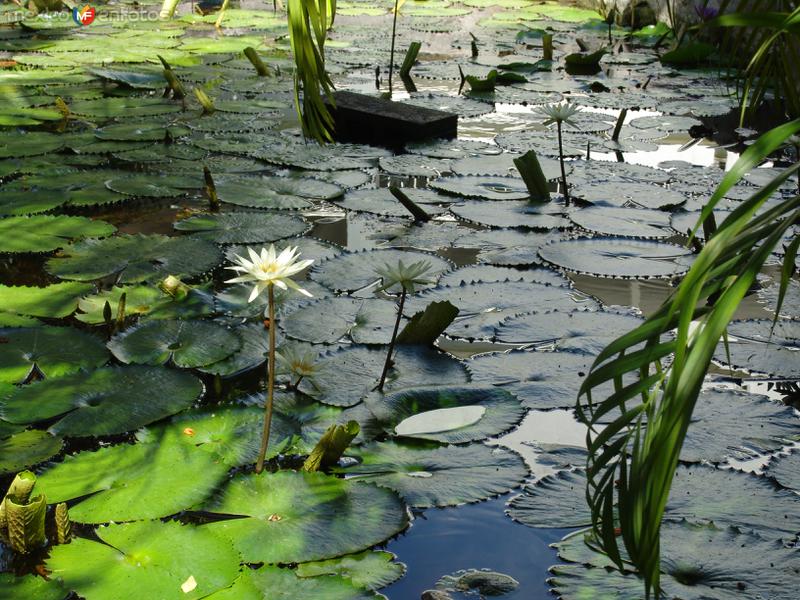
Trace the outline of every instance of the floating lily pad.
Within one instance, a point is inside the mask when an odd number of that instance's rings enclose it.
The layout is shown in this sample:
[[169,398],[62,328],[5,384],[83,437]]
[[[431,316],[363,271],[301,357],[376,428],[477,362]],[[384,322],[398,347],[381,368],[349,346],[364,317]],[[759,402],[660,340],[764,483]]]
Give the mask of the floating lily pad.
[[55,434],[67,436],[111,435],[133,430],[188,408],[203,392],[203,385],[192,376],[173,370],[143,367],[109,367],[87,373],[82,372],[42,381],[18,388],[7,396],[0,406],[3,418],[8,422],[24,424],[59,418],[49,429]]
[[[382,267],[387,264],[396,265],[400,259],[406,264],[422,261],[426,261],[431,265],[431,269],[425,274],[427,278],[434,281],[443,273],[451,269],[451,265],[445,260],[436,256],[419,252],[405,251],[388,249],[360,252],[344,253],[337,257],[323,262],[313,267],[310,275],[311,279],[335,291],[355,291],[378,281],[380,277],[376,273],[376,268]],[[388,290],[393,293],[399,292],[400,288],[396,285]]]
[[395,155],[397,156],[381,157],[379,160],[379,165],[382,170],[392,175],[404,177],[422,177],[435,178],[444,173],[450,172],[451,168],[451,161],[447,159],[434,159],[429,157],[410,154]]
[[184,433],[169,428],[148,433],[140,443],[104,447],[94,451],[83,451],[50,468],[38,476],[36,490],[46,495],[49,504],[84,498],[70,507],[70,516],[74,522],[97,523],[161,518],[194,507],[204,500],[225,478],[229,467],[212,454],[200,451],[180,440]]
[[333,344],[346,335],[355,343],[379,344],[388,344],[391,340],[392,329],[397,316],[397,308],[393,302],[377,299],[364,299],[340,297],[319,300],[294,311],[280,322],[289,337],[313,343]]
[[367,406],[381,424],[389,431],[400,437],[432,440],[444,443],[465,443],[480,440],[499,435],[517,425],[526,412],[515,397],[506,391],[496,387],[486,386],[457,386],[451,387],[438,386],[432,387],[408,388],[381,398],[372,396],[366,399]]
[[64,282],[42,287],[16,286],[8,286],[0,285],[0,313],[7,312],[23,315],[52,318],[63,318],[73,313],[77,308],[80,297],[94,290],[93,286],[89,284],[72,282]]
[[70,374],[79,370],[97,367],[107,362],[109,355],[102,342],[93,336],[74,329],[63,327],[36,327],[28,328],[0,329],[0,382],[21,383],[34,371],[49,378]]
[[532,313],[511,317],[503,321],[496,330],[496,339],[504,343],[527,344],[559,350],[572,350],[596,355],[615,339],[643,324],[642,318],[632,314],[607,311],[578,311],[566,312],[554,311]]
[[403,563],[395,562],[396,555],[385,551],[367,551],[360,553],[324,561],[304,563],[299,564],[296,572],[299,577],[317,577],[321,575],[334,575],[348,579],[357,587],[372,590],[376,590],[386,586],[398,580],[405,574],[406,568]]
[[[473,382],[499,386],[509,391],[518,397],[526,407],[538,409],[571,408],[575,406],[580,387],[594,360],[594,356],[575,352],[553,352],[522,350],[514,350],[504,353],[497,352],[477,355],[466,363]],[[613,384],[602,384],[593,394],[594,401],[607,397],[613,392]]]
[[692,258],[691,252],[685,248],[675,245],[651,241],[607,237],[609,238],[579,238],[556,242],[543,247],[538,251],[541,258],[557,266],[571,271],[605,277],[648,278],[653,277],[667,278],[679,276],[687,272],[691,264]]
[[[50,458],[60,452],[63,442],[61,438],[40,430],[31,429],[19,432],[7,437],[0,437],[0,475],[14,474],[25,469],[30,468]],[[0,403],[0,412],[3,407]]]
[[117,229],[110,224],[103,221],[92,220],[86,217],[64,216],[40,216],[36,215],[29,217],[13,217],[0,219],[0,253],[15,253],[48,252],[67,246],[70,240],[76,239],[106,237],[112,234]]
[[768,465],[765,473],[776,480],[782,486],[792,489],[796,491],[800,491],[800,464],[800,452],[794,451],[787,456],[778,456],[772,459]]
[[0,585],[7,596],[6,600],[27,600],[33,598],[37,600],[63,600],[67,593],[55,582],[34,575],[16,576],[12,573],[2,573],[0,576]]
[[[800,318],[800,281],[794,279],[790,279],[787,287],[780,313],[783,318]],[[767,287],[759,289],[757,293],[759,300],[765,304],[767,309],[774,314],[777,310],[780,284],[776,283]]]
[[[452,169],[455,174],[460,175],[502,177],[506,176],[519,177],[519,173],[514,161],[519,155],[507,153],[490,156],[471,156],[463,158],[453,163]],[[559,178],[561,174],[559,161],[551,158],[541,157],[538,161],[546,179],[551,180]],[[571,174],[572,166],[566,162],[565,167],[566,174]]]
[[[411,218],[411,214],[391,193],[388,188],[380,188],[376,189],[362,189],[349,192],[344,199],[334,201],[338,206],[350,210],[386,216]],[[429,215],[436,215],[447,211],[444,207],[436,205],[450,202],[453,199],[437,194],[429,189],[402,188],[403,193],[416,204],[422,204],[421,208]]]
[[341,470],[352,478],[370,481],[396,491],[412,506],[418,508],[450,506],[479,501],[504,493],[518,486],[525,478],[528,472],[523,460],[516,453],[500,448],[493,448],[480,444],[461,446],[430,447],[389,442],[375,443],[346,453],[360,459],[358,465]]
[[508,267],[502,267],[486,265],[468,265],[445,274],[439,281],[439,285],[453,287],[465,284],[484,282],[500,282],[520,280],[548,285],[563,286],[570,286],[569,280],[561,274],[546,268],[536,268],[524,270]]
[[195,216],[179,221],[174,224],[175,229],[186,232],[194,233],[194,237],[219,243],[234,243],[241,244],[271,242],[285,238],[299,235],[307,231],[310,227],[306,221],[297,216],[276,213],[272,214],[264,212],[235,212],[216,215],[203,215]]
[[653,210],[629,208],[617,208],[597,206],[587,208],[570,213],[569,218],[575,224],[588,231],[605,235],[655,239],[671,237],[676,233],[670,226],[670,217],[669,213]]
[[188,318],[207,316],[213,312],[213,298],[205,289],[191,288],[183,299],[172,297],[156,286],[140,285],[137,286],[119,286],[82,298],[78,303],[79,313],[75,316],[78,320],[89,324],[96,325],[105,324],[104,310],[107,302],[110,306],[113,316],[117,315],[122,294],[126,295],[125,308],[125,316],[137,315],[151,319],[165,319]]
[[635,207],[647,209],[662,209],[675,207],[684,204],[689,198],[683,193],[639,181],[609,180],[607,181],[592,181],[575,185],[570,191],[571,196],[599,206],[624,207]]
[[[357,404],[377,386],[385,362],[387,349],[354,346],[322,355],[317,363],[319,370],[312,382],[303,381],[299,389],[324,403],[336,406],[352,406]],[[466,384],[466,374],[461,364],[450,356],[425,347],[403,346],[397,348],[393,358],[394,363],[388,373],[384,391],[408,387],[434,384]]]
[[778,377],[795,379],[800,378],[800,361],[798,361],[798,348],[800,348],[800,321],[779,320],[771,333],[772,319],[764,320],[734,321],[728,326],[728,349],[720,342],[713,359],[725,365],[757,374],[764,374]]
[[449,336],[471,339],[485,339],[493,336],[495,327],[508,316],[532,310],[570,310],[578,307],[593,308],[597,307],[597,303],[580,292],[561,286],[551,286],[523,281],[512,281],[503,283],[482,282],[452,287],[440,287],[418,294],[407,303],[409,313],[417,312],[433,301],[448,301],[460,309],[459,317],[447,328],[446,332]]
[[526,200],[531,196],[522,179],[514,177],[464,176],[456,176],[437,179],[429,183],[429,187],[447,194],[469,198],[488,200]]
[[80,115],[98,118],[129,118],[160,115],[179,112],[183,109],[179,103],[170,103],[164,100],[152,98],[131,97],[127,98],[119,97],[105,97],[91,100],[84,100],[72,103],[69,108],[71,112]]
[[242,339],[228,328],[212,322],[193,320],[163,320],[149,322],[128,329],[117,335],[109,342],[108,347],[118,360],[125,363],[158,365],[171,362],[182,368],[193,368],[207,366],[227,358],[242,347]]
[[275,177],[262,177],[260,178],[223,179],[217,183],[217,192],[221,201],[238,205],[256,208],[279,209],[304,209],[313,205],[305,199],[315,199],[330,200],[342,195],[343,191],[341,187],[332,183],[309,178]]
[[69,199],[68,193],[63,190],[41,189],[15,189],[7,187],[0,192],[0,215],[7,216],[23,216],[52,211],[61,206]]
[[63,279],[89,281],[116,274],[118,283],[136,283],[161,279],[169,275],[180,277],[190,277],[213,269],[221,260],[221,254],[215,245],[203,240],[187,237],[172,238],[161,235],[122,235],[102,240],[86,240],[65,248],[62,256],[51,259],[46,266],[51,273]]
[[483,200],[468,201],[453,205],[450,209],[457,217],[472,222],[493,227],[509,227],[549,231],[555,229],[569,227],[570,222],[561,215],[562,207],[555,204],[546,204],[540,205],[522,201],[499,201],[487,202]]
[[[231,585],[239,574],[239,555],[228,541],[214,535],[205,528],[171,522],[147,521],[138,523],[107,525],[97,530],[97,535],[103,543],[83,538],[75,538],[70,544],[54,546],[46,563],[49,572],[67,590],[74,590],[87,600],[126,600],[138,597],[199,599]],[[194,585],[185,585],[190,580]]]
[[280,472],[236,476],[225,488],[219,498],[206,504],[205,510],[244,517],[215,522],[204,526],[218,535],[230,538],[246,562],[287,563],[320,560],[359,551],[379,543],[404,529],[408,522],[401,500],[393,493],[372,485],[342,479],[319,473],[279,471]]

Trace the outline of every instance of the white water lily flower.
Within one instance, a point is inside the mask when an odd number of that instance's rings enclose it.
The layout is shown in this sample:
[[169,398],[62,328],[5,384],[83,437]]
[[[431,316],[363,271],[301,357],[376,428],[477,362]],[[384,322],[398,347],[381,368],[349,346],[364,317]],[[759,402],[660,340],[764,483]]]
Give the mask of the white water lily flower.
[[256,253],[252,248],[247,248],[251,261],[235,254],[235,265],[226,268],[235,271],[241,275],[226,281],[226,283],[256,283],[247,302],[252,302],[265,290],[274,285],[284,290],[291,288],[311,298],[312,294],[295,283],[290,277],[302,271],[313,263],[313,259],[297,260],[300,253],[298,247],[287,247],[278,256],[273,244],[268,249],[262,247],[260,254]]
[[544,116],[548,117],[543,124],[548,125],[555,123],[566,123],[574,127],[578,126],[569,119],[580,111],[580,108],[576,105],[565,102],[562,103],[546,105],[536,108],[535,111]]

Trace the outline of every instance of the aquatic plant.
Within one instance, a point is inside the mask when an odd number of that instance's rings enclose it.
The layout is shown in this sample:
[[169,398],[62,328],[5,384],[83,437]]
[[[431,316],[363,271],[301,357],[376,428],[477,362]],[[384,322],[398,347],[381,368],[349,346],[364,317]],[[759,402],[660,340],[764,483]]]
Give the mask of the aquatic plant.
[[[641,325],[610,343],[597,357],[580,390],[577,410],[580,420],[589,427],[586,499],[591,510],[590,520],[600,547],[620,569],[626,561],[618,541],[620,534],[629,559],[643,576],[646,595],[659,597],[661,569],[660,537],[661,523],[678,461],[707,370],[738,306],[751,289],[759,273],[774,248],[783,241],[800,216],[800,196],[794,195],[766,206],[776,190],[800,170],[798,161],[751,195],[716,228],[711,214],[716,205],[741,178],[800,130],[799,119],[765,133],[744,152],[705,205],[692,234],[703,226],[707,241],[678,287],[659,309]],[[792,235],[785,249],[774,329],[795,263],[800,236]],[[598,402],[591,396],[598,386],[613,384],[614,392]],[[622,375],[638,371],[639,380],[623,387]],[[608,424],[610,412],[621,415]]]
[[581,110],[576,105],[565,102],[563,103],[546,105],[539,108],[535,111],[548,118],[544,121],[544,125],[549,125],[555,123],[557,127],[559,150],[559,157],[562,179],[562,184],[566,205],[569,205],[569,195],[564,162],[564,157],[562,131],[562,124],[566,123],[575,127],[575,124],[570,119]]
[[47,502],[44,495],[31,496],[37,478],[31,471],[24,471],[16,475],[0,505],[0,541],[7,544],[14,552],[25,555],[31,553],[45,544],[45,522]]
[[268,297],[268,319],[269,342],[267,399],[265,405],[265,414],[261,445],[256,465],[256,473],[262,472],[269,440],[272,416],[275,372],[275,310],[274,285],[286,291],[290,288],[309,297],[313,296],[290,278],[305,269],[313,263],[313,259],[298,260],[300,254],[297,247],[287,247],[278,255],[273,244],[268,248],[262,248],[260,254],[248,247],[249,260],[235,254],[235,265],[226,267],[240,274],[229,280],[225,283],[254,283],[248,302],[255,300],[262,292],[267,291]]
[[430,284],[430,280],[424,277],[432,268],[431,263],[425,260],[419,261],[405,265],[401,258],[396,265],[387,264],[376,269],[376,273],[382,278],[381,291],[400,285],[401,289],[397,315],[387,355],[378,385],[376,389],[382,392],[387,374],[392,362],[392,356],[407,294],[415,292],[415,286]]

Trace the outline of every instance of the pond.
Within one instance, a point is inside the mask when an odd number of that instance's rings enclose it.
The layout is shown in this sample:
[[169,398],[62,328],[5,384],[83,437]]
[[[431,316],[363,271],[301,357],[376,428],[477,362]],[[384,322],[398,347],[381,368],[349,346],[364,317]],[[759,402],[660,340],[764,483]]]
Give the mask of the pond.
[[[521,0],[407,0],[398,8],[393,100],[458,115],[458,137],[379,145],[306,141],[296,116],[293,63],[284,7],[253,0],[232,1],[219,28],[215,2],[181,3],[172,19],[159,19],[160,0],[119,0],[92,4],[82,25],[67,10],[35,15],[12,2],[0,6],[0,485],[10,493],[0,505],[0,597],[48,599],[434,598],[645,598],[641,580],[583,544],[591,518],[586,502],[587,427],[576,416],[577,391],[601,349],[657,311],[692,265],[705,240],[688,238],[710,196],[760,132],[735,126],[739,106],[718,54],[664,57],[675,40],[663,23],[632,31],[574,3]],[[795,224],[771,254],[714,355],[681,454],[662,530],[662,587],[668,598],[793,598],[800,570],[800,421],[798,415],[800,284],[793,269],[775,327],[784,254],[798,232]],[[393,3],[388,0],[342,0],[325,46],[325,65],[336,88],[378,97],[388,92]],[[792,161],[787,152],[752,168],[713,211],[719,224]],[[275,391],[265,473],[258,469],[272,335],[277,346]],[[515,160],[534,149],[551,200],[537,203]],[[797,193],[796,174],[775,189],[764,210]],[[301,252],[282,262],[249,253],[272,245]],[[422,43],[409,78],[397,75],[410,43]],[[562,123],[546,123],[555,106],[578,108]],[[326,455],[332,434],[347,438],[334,457]],[[267,72],[260,76],[244,49],[253,48]],[[543,36],[553,36],[553,60],[545,60]],[[398,193],[425,215],[415,220]]]

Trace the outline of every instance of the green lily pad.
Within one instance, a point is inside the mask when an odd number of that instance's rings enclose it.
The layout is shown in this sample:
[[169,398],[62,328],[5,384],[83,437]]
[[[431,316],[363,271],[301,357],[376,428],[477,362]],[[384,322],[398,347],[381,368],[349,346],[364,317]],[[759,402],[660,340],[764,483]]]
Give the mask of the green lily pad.
[[507,343],[532,345],[551,348],[555,350],[571,350],[593,354],[597,354],[615,339],[634,329],[643,323],[643,319],[633,314],[604,311],[573,310],[569,312],[553,311],[532,313],[511,317],[503,321],[496,329],[496,340]]
[[7,216],[24,216],[53,211],[64,204],[69,198],[69,194],[63,190],[57,190],[37,188],[30,189],[26,185],[26,189],[18,189],[10,187],[0,190],[0,215]]
[[453,177],[441,178],[429,183],[431,188],[444,193],[467,198],[486,200],[529,200],[530,194],[522,179],[513,177],[467,176],[457,176]]
[[[388,188],[382,188],[374,189],[368,188],[348,192],[345,197],[333,202],[339,206],[348,210],[359,212],[363,212],[385,216],[411,218],[411,214],[391,193]],[[437,204],[449,202],[451,199],[427,189],[403,188],[403,193],[416,204],[421,204],[421,208],[429,215],[443,214],[447,209]]]
[[[427,279],[435,281],[443,273],[450,270],[451,266],[447,261],[434,255],[418,252],[385,249],[359,252],[345,253],[314,266],[309,278],[335,291],[355,291],[374,283],[380,279],[374,270],[387,264],[396,265],[401,259],[406,265],[423,260],[431,264],[431,268],[426,274]],[[394,294],[400,291],[400,287],[396,285],[388,290]]]
[[142,597],[199,599],[231,585],[239,574],[239,555],[229,542],[214,535],[205,528],[172,522],[146,521],[145,522],[107,525],[97,530],[97,535],[103,543],[83,538],[75,538],[70,544],[54,546],[46,563],[52,577],[68,590],[74,590],[87,600],[125,600]]
[[105,222],[84,217],[68,216],[43,216],[35,215],[28,217],[13,217],[0,219],[0,253],[16,253],[49,252],[67,246],[70,240],[76,239],[105,237],[110,235],[117,229],[112,225]]
[[14,474],[25,469],[30,468],[52,457],[60,451],[63,443],[61,438],[50,434],[44,431],[31,429],[23,431],[0,439],[0,475]]
[[17,158],[21,157],[42,155],[57,151],[63,147],[65,142],[63,137],[55,134],[40,132],[27,132],[23,134],[16,132],[0,136],[0,158]]
[[206,504],[206,510],[227,515],[238,515],[244,518],[223,520],[206,525],[209,530],[232,540],[246,562],[287,563],[320,560],[359,551],[379,543],[403,530],[409,524],[401,501],[393,492],[368,484],[345,480],[320,473],[278,471],[280,472],[236,476],[225,488],[219,498]]
[[288,314],[280,323],[287,335],[293,338],[317,344],[322,343],[331,344],[347,336],[355,343],[378,344],[388,344],[391,340],[392,329],[397,315],[397,307],[392,303],[384,300],[340,297],[334,297],[313,302]]
[[157,176],[149,175],[129,175],[111,179],[105,182],[105,186],[110,190],[128,196],[140,198],[169,198],[184,195],[188,190],[203,188],[203,182],[202,177],[167,177]]
[[200,451],[182,441],[183,432],[166,428],[139,435],[144,440],[132,445],[125,444],[80,452],[38,475],[36,491],[45,494],[50,504],[84,498],[70,507],[70,516],[73,521],[84,523],[98,523],[160,518],[197,506],[225,479],[229,467],[212,454]]
[[102,342],[93,336],[68,327],[36,327],[28,328],[0,329],[0,370],[0,382],[21,383],[34,371],[50,378],[69,374],[79,370],[97,367],[108,361],[109,355]]
[[[233,330],[240,338],[242,342],[242,347],[226,358],[198,368],[201,372],[226,377],[233,377],[266,364],[269,351],[268,329],[267,331],[261,322],[241,325]],[[282,343],[282,336],[277,336],[277,343],[279,347]]]
[[386,429],[399,437],[423,439],[456,444],[481,440],[502,434],[518,424],[526,412],[517,399],[508,392],[497,387],[469,386],[407,388],[383,397],[368,397],[365,404]]
[[798,347],[800,347],[800,322],[788,320],[779,320],[772,332],[772,319],[733,321],[728,328],[728,346],[727,350],[721,340],[714,355],[714,361],[756,374],[763,374],[790,379],[800,378],[800,364],[798,360]]
[[179,103],[172,103],[156,98],[132,97],[107,97],[90,100],[81,100],[70,105],[70,111],[78,115],[96,118],[130,118],[160,115],[179,112],[183,109]]
[[62,318],[74,313],[78,306],[80,297],[92,292],[94,288],[91,284],[72,282],[64,282],[42,287],[16,286],[8,286],[0,285],[0,313],[7,312],[23,315],[51,318]]
[[396,556],[390,552],[382,551],[366,551],[361,553],[349,555],[324,561],[301,563],[298,567],[296,572],[299,577],[317,577],[323,575],[335,575],[349,580],[357,587],[370,590],[377,590],[387,586],[401,578],[406,573],[406,567],[403,563],[395,562]]
[[[299,210],[310,208],[313,204],[297,193],[302,190],[301,181],[297,181],[297,186],[293,188],[291,182],[296,181],[288,178],[258,178],[251,177],[236,179],[222,179],[215,183],[218,196],[221,201],[226,203],[254,208]],[[274,182],[271,187],[268,182]],[[286,185],[280,186],[285,181]]]
[[676,234],[670,225],[670,214],[661,211],[631,208],[616,208],[600,206],[594,206],[570,213],[569,218],[575,224],[588,231],[605,235],[654,239],[671,237]]
[[660,242],[608,237],[606,238],[577,238],[553,243],[539,249],[539,256],[546,261],[570,271],[604,277],[643,278],[669,278],[679,276],[688,271],[692,261],[692,253],[687,249],[680,246]]
[[128,329],[113,337],[108,346],[117,359],[124,363],[159,365],[169,362],[183,368],[193,368],[207,366],[230,356],[242,347],[242,340],[236,333],[221,325],[206,321],[164,320],[148,322]]
[[140,285],[136,286],[117,286],[83,298],[78,303],[79,313],[75,315],[79,321],[94,325],[105,324],[104,312],[106,302],[111,307],[112,315],[116,316],[122,294],[126,295],[125,308],[125,316],[137,315],[157,320],[183,318],[190,318],[207,316],[213,313],[213,298],[205,289],[192,288],[183,299],[175,298],[155,286]]
[[[300,386],[301,391],[326,404],[345,407],[357,404],[375,389],[377,385],[385,362],[387,349],[353,346],[322,355],[317,363],[318,371],[311,382],[304,380]],[[466,375],[462,365],[458,361],[447,355],[426,347],[402,346],[397,348],[393,358],[394,363],[388,373],[384,389],[388,391],[405,387],[435,384],[466,384]]]
[[509,227],[550,231],[556,229],[564,229],[570,226],[569,221],[561,215],[563,206],[555,204],[534,204],[524,201],[500,201],[488,202],[481,200],[467,200],[450,208],[451,212],[461,219],[491,227],[505,228]]
[[60,419],[49,428],[52,433],[67,436],[111,435],[133,430],[188,408],[203,392],[202,384],[191,375],[170,369],[143,367],[108,367],[87,373],[82,372],[42,381],[18,388],[7,396],[0,407],[4,419],[10,422],[23,424],[58,418]]
[[341,470],[350,477],[372,482],[397,491],[409,505],[418,508],[453,506],[470,502],[477,502],[508,491],[520,485],[529,472],[524,462],[517,454],[502,448],[493,448],[480,444],[457,446],[432,447],[391,442],[381,442],[350,450],[345,454],[358,458],[359,464]]
[[266,598],[277,600],[294,600],[300,598],[323,598],[327,600],[367,600],[385,597],[374,592],[358,588],[353,581],[343,577],[328,575],[323,575],[312,577],[298,577],[297,571],[266,565],[256,570],[245,569],[232,587],[209,596],[208,600],[262,600]]
[[27,600],[34,598],[37,600],[63,600],[68,593],[55,583],[35,575],[16,576],[12,573],[0,573],[0,587],[2,587],[6,600]]
[[49,260],[46,267],[50,273],[64,279],[83,281],[90,281],[113,275],[117,275],[117,283],[137,283],[162,279],[167,276],[189,277],[207,272],[219,264],[223,256],[214,244],[203,240],[187,237],[173,238],[157,234],[149,235],[138,234],[134,235],[122,235],[102,240],[86,240],[65,248],[62,255]]
[[297,216],[277,213],[255,212],[236,212],[214,215],[204,215],[194,216],[177,222],[173,225],[177,230],[196,234],[192,237],[219,243],[235,243],[240,244],[272,242],[280,239],[297,236],[307,231],[310,227],[306,221]]

